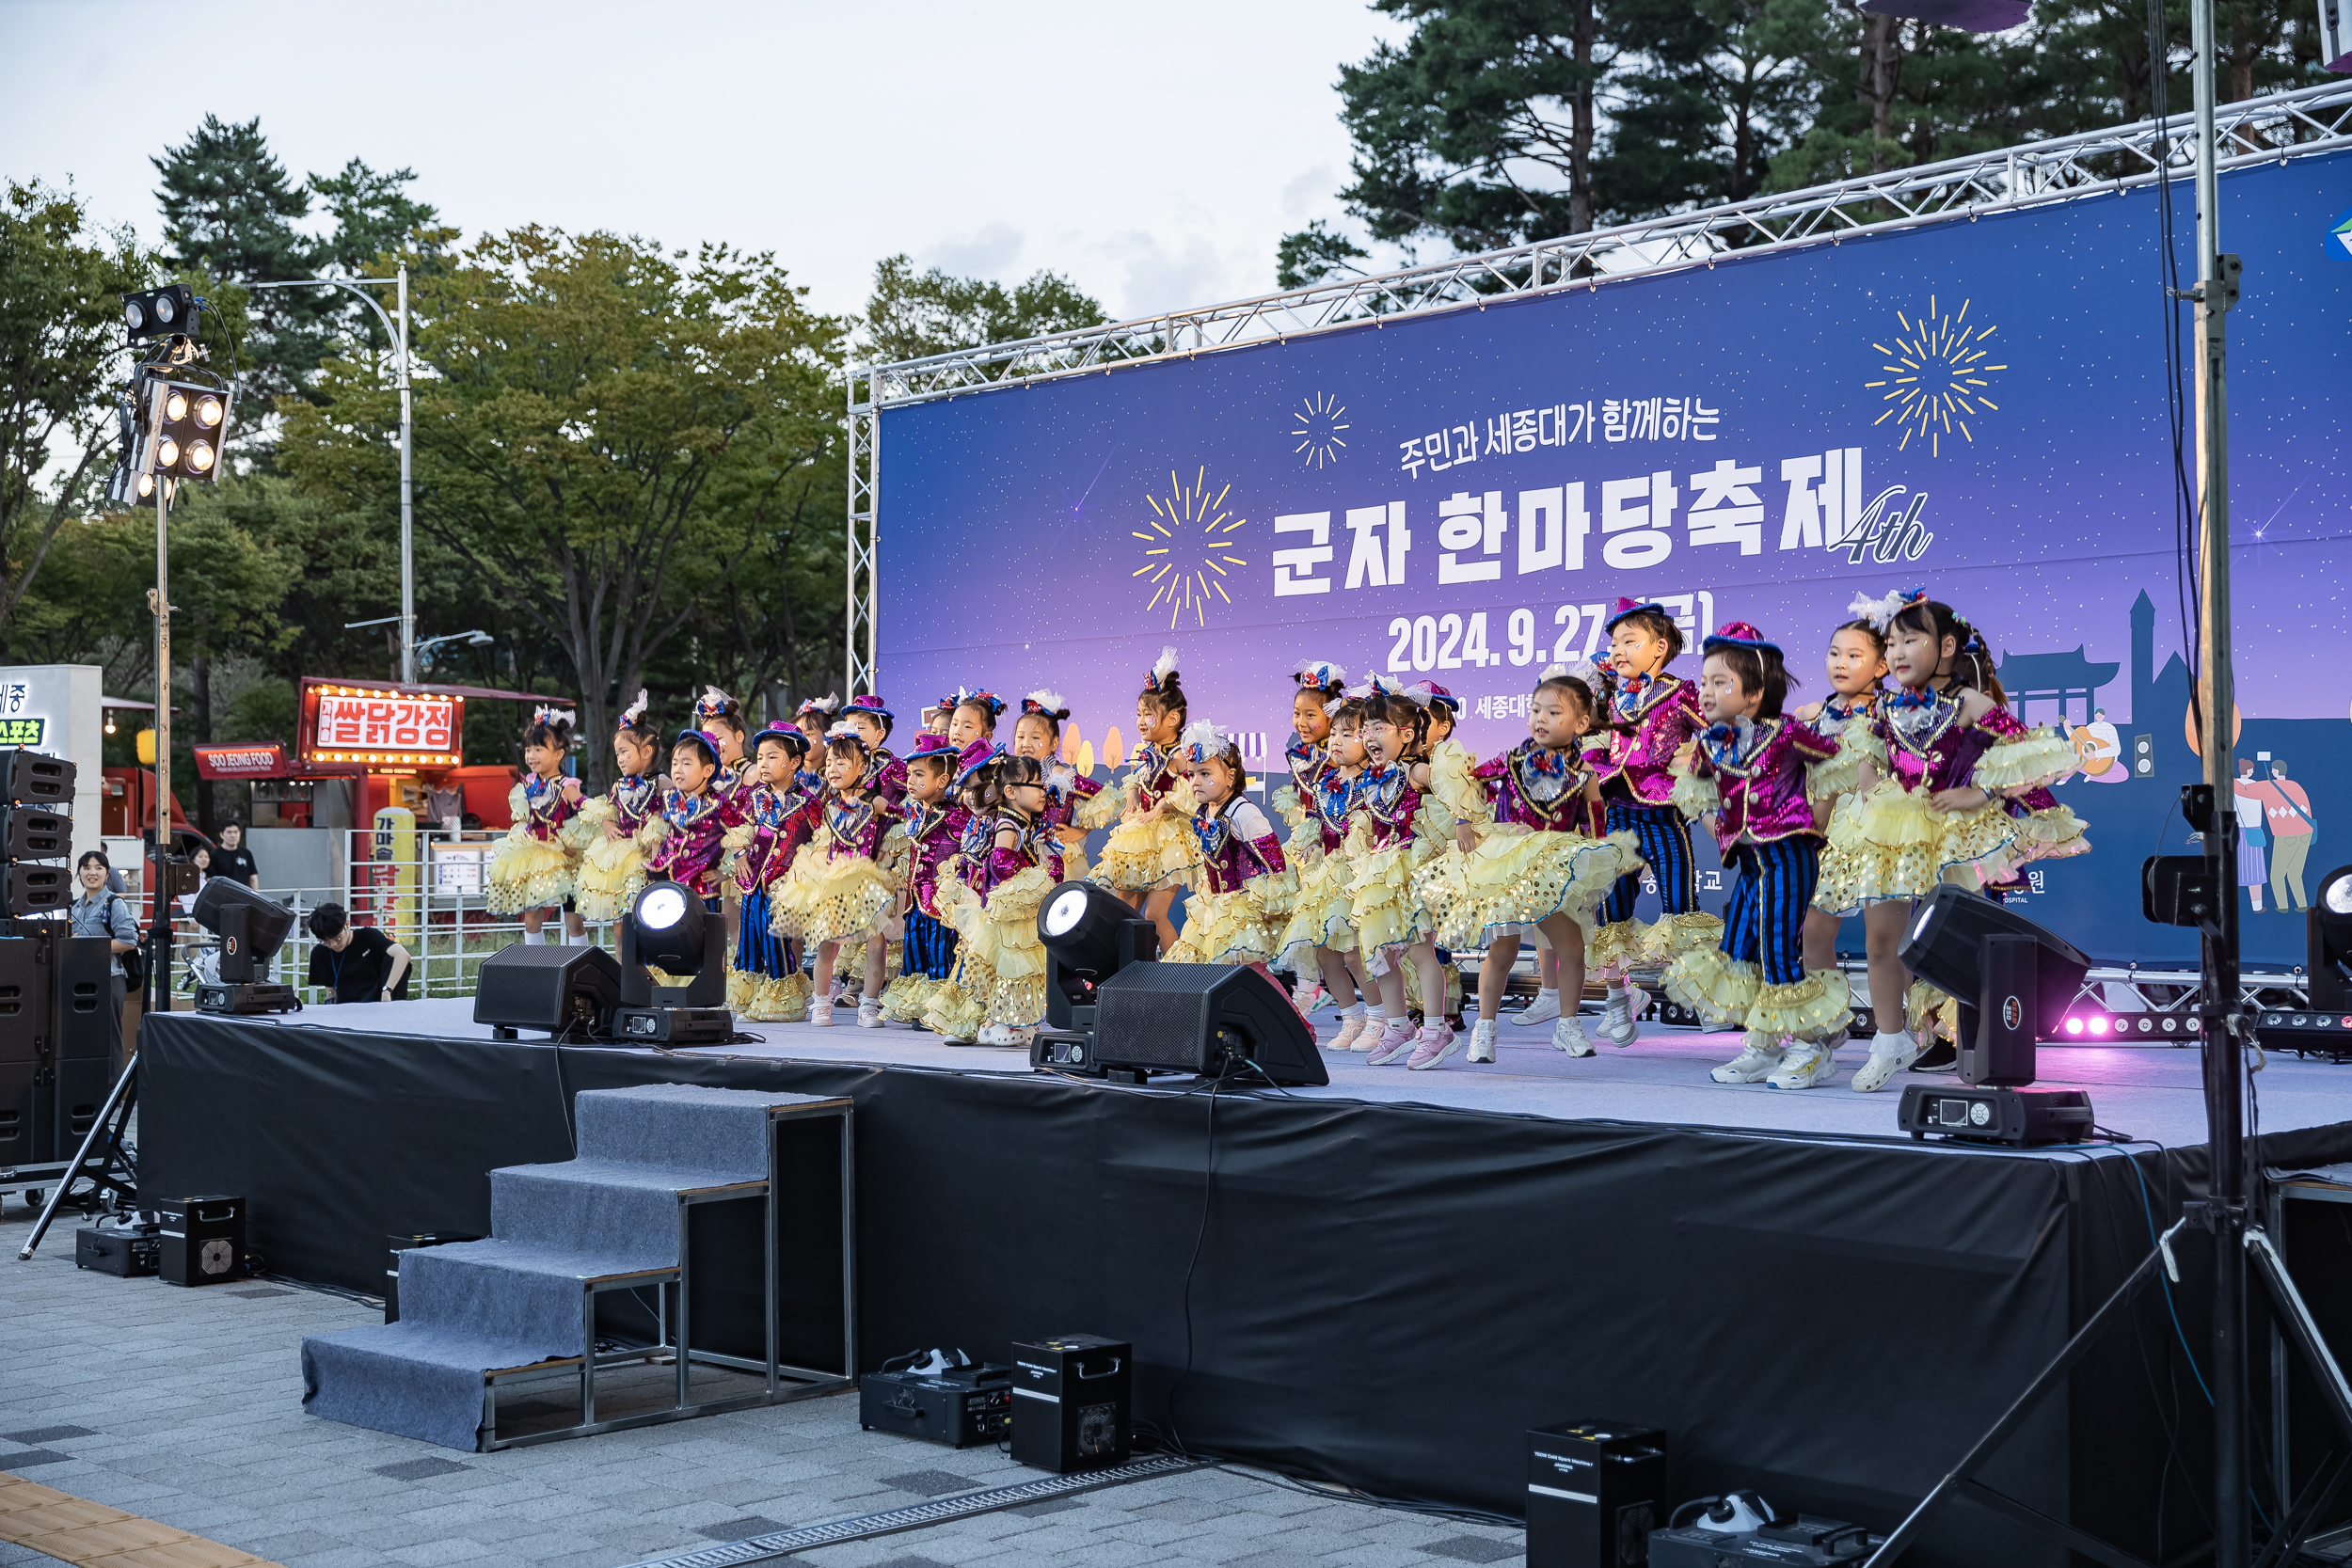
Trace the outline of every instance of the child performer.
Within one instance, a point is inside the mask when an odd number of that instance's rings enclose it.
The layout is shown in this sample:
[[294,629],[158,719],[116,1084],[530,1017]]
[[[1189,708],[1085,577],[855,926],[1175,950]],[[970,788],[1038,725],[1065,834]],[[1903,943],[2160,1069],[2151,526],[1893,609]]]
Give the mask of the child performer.
[[1804,1090],[1830,1079],[1851,1013],[1850,987],[1836,964],[1807,971],[1803,958],[1804,919],[1816,889],[1822,843],[1806,793],[1807,768],[1836,756],[1839,745],[1783,713],[1789,678],[1780,649],[1746,622],[1731,622],[1704,641],[1700,701],[1709,727],[1701,733],[1674,799],[1688,817],[1708,817],[1725,864],[1737,868],[1719,948],[1677,956],[1663,977],[1667,993],[1711,1022],[1740,1026],[1746,1032],[1739,1057],[1710,1071],[1715,1082]]
[[734,851],[731,874],[740,896],[740,915],[726,1005],[740,1015],[758,1022],[798,1021],[807,1013],[811,987],[784,939],[772,930],[771,884],[781,880],[815,825],[810,798],[799,788],[798,779],[808,744],[799,730],[777,721],[754,737],[749,784],[737,797],[736,810],[740,819],[725,832],[723,844]]
[[612,740],[617,777],[606,796],[586,801],[579,818],[591,837],[577,876],[576,906],[583,923],[601,924],[616,920],[645,884],[645,859],[651,847],[646,828],[656,816],[663,782],[658,770],[661,736],[647,719],[648,696],[642,689],[632,705],[622,714]]
[[703,697],[696,702],[694,713],[696,727],[716,736],[721,746],[721,778],[714,787],[723,795],[749,787],[746,726],[739,703],[714,687],[707,687]]
[[1177,890],[1191,880],[1200,853],[1188,820],[1193,805],[1188,782],[1177,762],[1176,749],[1187,717],[1186,699],[1180,683],[1176,647],[1166,646],[1146,677],[1136,704],[1137,742],[1121,793],[1121,815],[1105,844],[1092,879],[1111,888],[1155,925],[1163,953],[1174,948],[1177,934],[1168,915]]
[[1007,705],[989,690],[960,690],[950,708],[946,736],[961,755],[977,743],[985,743],[984,750],[993,748],[996,724]]
[[660,796],[657,817],[647,825],[654,849],[647,863],[647,879],[677,881],[703,899],[706,910],[715,912],[721,908],[719,866],[724,832],[737,820],[732,801],[718,795],[713,787],[719,777],[723,745],[719,736],[704,729],[679,731],[670,752],[669,788]]
[[958,754],[943,735],[928,733],[919,738],[907,760],[908,790],[904,831],[910,849],[907,878],[898,899],[903,920],[902,974],[890,981],[881,999],[885,1022],[917,1023],[955,973],[957,937],[943,912],[938,900],[943,865],[957,853],[972,814],[950,797],[958,768]]
[[1298,890],[1297,875],[1287,868],[1281,848],[1264,814],[1243,796],[1248,771],[1235,739],[1205,720],[1189,724],[1180,740],[1179,758],[1186,768],[1196,804],[1192,823],[1201,860],[1180,941],[1164,958],[1169,962],[1248,965],[1273,980],[1267,965],[1279,951],[1277,935],[1285,927]]
[[925,733],[944,738],[947,736],[949,721],[958,699],[958,693],[950,693],[942,697],[933,705],[926,705],[920,712]]
[[1832,816],[1816,904],[1833,913],[1863,912],[1871,993],[1878,1027],[1868,1058],[1851,1084],[1860,1093],[1879,1090],[1924,1051],[1925,1039],[1885,1026],[1899,1021],[1890,999],[1904,996],[1908,976],[1896,953],[1913,902],[1947,880],[1982,889],[2001,881],[2025,861],[2082,853],[2089,848],[2081,822],[2045,789],[2079,766],[2071,747],[2045,726],[2028,730],[2008,711],[1989,650],[1978,629],[1918,587],[1878,601],[1868,618],[1884,631],[1887,662],[1899,687],[1880,703],[1866,726],[1888,760],[1883,770],[1866,756],[1857,791]]
[[797,706],[794,721],[809,743],[812,758],[821,760],[827,734],[838,715],[841,705],[840,699],[832,692],[805,700]]
[[[1303,766],[1296,754],[1291,758],[1295,791],[1304,809],[1303,820],[1294,825],[1285,863],[1299,866],[1298,857],[1311,854],[1298,873],[1300,885],[1290,919],[1277,941],[1283,963],[1302,972],[1311,963],[1334,998],[1346,997],[1340,1009],[1340,1028],[1326,1049],[1368,1052],[1377,1043],[1381,1029],[1371,1020],[1366,999],[1375,989],[1360,974],[1348,892],[1353,869],[1344,852],[1348,819],[1366,760],[1361,736],[1364,704],[1335,691],[1328,702],[1315,702],[1324,711],[1323,760]],[[1295,721],[1307,721],[1303,710],[1313,698],[1303,687],[1294,708]]]
[[1627,876],[1613,889],[1592,938],[1589,960],[1610,977],[1602,1033],[1613,1045],[1629,1046],[1639,1035],[1637,1020],[1647,1002],[1629,973],[1639,964],[1664,964],[1682,952],[1708,947],[1721,939],[1721,921],[1697,906],[1691,831],[1671,800],[1675,781],[1669,766],[1679,750],[1702,728],[1695,689],[1665,669],[1684,649],[1683,633],[1661,605],[1619,598],[1607,625],[1613,689],[1608,718],[1611,734],[1601,780],[1609,832],[1634,831],[1643,860],[1657,878],[1663,912],[1657,925],[1645,929],[1632,919],[1639,876]]
[[817,947],[810,1023],[832,1026],[836,957],[844,945],[864,949],[864,986],[857,1015],[860,1027],[880,1027],[887,931],[896,915],[898,887],[881,863],[883,839],[897,816],[867,784],[872,757],[855,724],[838,721],[827,737],[823,768],[827,790],[813,808],[812,839],[798,851],[783,879],[771,889],[771,927],[779,935],[795,937]]
[[841,717],[854,726],[867,749],[869,763],[865,787],[897,811],[904,800],[906,790],[906,765],[888,749],[886,742],[895,725],[894,717],[879,695],[857,695],[841,708]]
[[[1556,664],[1546,669],[1529,702],[1530,738],[1475,769],[1470,777],[1475,795],[1448,809],[1473,830],[1471,847],[1426,865],[1416,879],[1448,942],[1457,946],[1485,945],[1470,1060],[1494,1062],[1499,1006],[1523,931],[1540,932],[1558,958],[1561,986],[1568,995],[1581,995],[1585,925],[1621,876],[1640,870],[1637,835],[1626,830],[1597,837],[1604,813],[1596,762],[1579,744],[1597,722],[1600,703],[1584,682]],[[1573,1056],[1594,1053],[1573,1004],[1555,1012],[1550,1043]]]
[[1083,880],[1090,874],[1083,847],[1088,831],[1109,826],[1118,814],[1118,797],[1105,795],[1099,782],[1080,775],[1074,767],[1059,759],[1061,728],[1071,715],[1059,693],[1042,689],[1025,695],[1013,732],[1013,754],[1037,760],[1044,771],[1047,794],[1045,820],[1061,845],[1065,879]]
[[[1314,790],[1329,768],[1330,706],[1342,699],[1345,670],[1330,661],[1310,659],[1295,665],[1292,675],[1295,688],[1292,711],[1293,736],[1284,754],[1290,781],[1273,791],[1268,801],[1286,825],[1285,857],[1291,870],[1303,879],[1326,855],[1322,832],[1315,831]],[[1318,965],[1293,964],[1287,957],[1280,960],[1296,972],[1292,1000],[1304,1015],[1311,1012],[1327,992],[1343,1008],[1356,1004],[1357,993],[1352,974],[1337,988],[1327,986]]]
[[571,743],[572,720],[554,708],[540,706],[524,735],[525,777],[510,791],[511,826],[485,871],[486,904],[494,913],[521,911],[526,944],[542,944],[547,908],[561,903],[564,912],[563,930],[574,940],[585,937],[584,924],[575,909],[575,879],[580,850],[580,784],[562,770]]
[[[1848,610],[1856,617],[1832,633],[1826,662],[1832,695],[1798,710],[1797,719],[1825,739],[1840,742],[1836,757],[1808,764],[1807,792],[1817,823],[1825,832],[1837,805],[1858,789],[1861,766],[1866,757],[1883,770],[1886,756],[1872,736],[1868,723],[1884,693],[1882,685],[1887,673],[1884,637],[1866,614],[1878,602],[1862,595]],[[1817,907],[1807,911],[1804,939],[1804,967],[1809,972],[1836,967],[1839,917]]]
[[1025,1045],[1029,1027],[1045,1013],[1046,954],[1037,931],[1037,913],[1046,895],[1064,878],[1058,840],[1042,820],[1047,797],[1043,770],[1037,761],[990,747],[960,781],[972,803],[973,820],[965,834],[961,881],[939,896],[958,930],[958,967],[951,992],[944,992],[926,1019],[945,1038],[977,1038],[982,1045]]
[[[1424,748],[1411,759],[1428,764],[1424,806],[1415,825],[1426,842],[1426,855],[1437,860],[1459,846],[1465,825],[1454,807],[1467,805],[1477,791],[1469,779],[1477,758],[1453,737],[1461,706],[1460,699],[1438,683],[1423,681],[1413,684],[1428,717]],[[1434,1007],[1419,994],[1417,969],[1406,969],[1408,1003],[1443,1013],[1451,1028],[1463,1030],[1461,971],[1441,941],[1437,951],[1446,990]]]
[[1375,676],[1348,695],[1363,704],[1364,772],[1352,794],[1344,854],[1349,863],[1349,921],[1383,1005],[1384,1027],[1367,1061],[1376,1067],[1409,1057],[1408,1068],[1432,1068],[1457,1050],[1460,1042],[1436,1007],[1427,1008],[1418,1036],[1411,1025],[1401,962],[1416,966],[1422,998],[1443,999],[1446,986],[1434,943],[1435,923],[1413,885],[1415,875],[1435,852],[1421,820],[1428,775],[1427,764],[1416,760],[1427,737],[1427,714],[1416,695]]

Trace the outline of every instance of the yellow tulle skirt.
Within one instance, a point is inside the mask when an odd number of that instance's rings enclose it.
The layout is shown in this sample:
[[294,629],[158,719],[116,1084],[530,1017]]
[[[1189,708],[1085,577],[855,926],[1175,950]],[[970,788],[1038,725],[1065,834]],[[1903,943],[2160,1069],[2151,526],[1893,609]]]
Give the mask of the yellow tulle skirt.
[[943,992],[952,990],[952,982],[919,974],[898,975],[889,981],[881,997],[882,1016],[888,1022],[910,1024],[923,1021],[930,1007]]
[[1394,944],[1412,944],[1433,940],[1437,932],[1428,909],[1414,891],[1414,879],[1431,853],[1426,844],[1415,836],[1382,847],[1374,847],[1361,825],[1352,830],[1343,853],[1351,872],[1347,886],[1348,904],[1347,922],[1354,929],[1359,949],[1368,954]]
[[627,834],[617,839],[603,837],[600,827],[589,844],[577,869],[575,895],[578,911],[590,924],[615,921],[647,882],[646,852],[636,835]]
[[1533,832],[1514,823],[1489,826],[1470,852],[1452,850],[1422,867],[1416,877],[1416,889],[1430,911],[1441,939],[1449,947],[1482,947],[1503,927],[1534,925],[1561,913],[1585,926],[1617,879],[1643,867],[1636,834],[1627,830],[1597,839],[1572,832]]
[[1288,922],[1270,913],[1259,884],[1276,879],[1263,875],[1236,891],[1226,893],[1195,893],[1187,898],[1184,909],[1185,922],[1172,949],[1162,957],[1168,962],[1241,964],[1270,962],[1282,949],[1279,942]]
[[1694,1011],[1711,1025],[1740,1028],[1773,1039],[1823,1040],[1846,1026],[1851,1012],[1851,990],[1843,972],[1835,969],[1808,972],[1802,980],[1781,985],[1766,984],[1757,963],[1731,959],[1719,947],[1682,953],[1666,969],[1662,983],[1669,998]]
[[[1155,891],[1187,884],[1199,863],[1199,847],[1187,812],[1175,809],[1171,801],[1152,814],[1113,827],[1093,870],[1092,879],[1111,888],[1127,891]],[[1176,792],[1188,800],[1188,789]]]
[[1683,955],[1718,948],[1724,932],[1721,917],[1699,910],[1678,913],[1665,913],[1650,924],[1630,920],[1589,927],[1586,954],[1588,973],[1597,975],[1620,975],[1631,971],[1663,968]]
[[545,908],[573,895],[575,889],[575,856],[562,843],[510,833],[500,845],[484,875],[486,904],[492,912],[510,913]]
[[822,846],[807,845],[798,852],[785,877],[771,884],[771,930],[777,935],[812,943],[860,943],[877,935],[889,936],[898,926],[893,914],[898,890],[885,870],[874,861],[859,854],[830,856]]
[[1978,887],[2000,880],[2032,854],[2005,801],[1996,798],[1970,811],[1947,813],[1934,810],[1925,790],[1909,791],[1889,778],[1866,793],[1847,797],[1836,809],[1828,827],[1829,845],[1822,856],[1815,906],[1832,913],[1848,914],[1876,901],[1922,897],[1946,881]]
[[1316,962],[1307,950],[1320,947],[1341,952],[1356,951],[1357,942],[1351,920],[1348,886],[1354,871],[1344,852],[1319,857],[1296,872],[1297,887],[1289,916],[1276,937],[1276,947],[1285,964],[1307,974]]
[[1044,1013],[1046,953],[1036,928],[1037,911],[1056,882],[1043,867],[1030,866],[991,891],[985,907],[959,884],[951,908],[946,894],[949,883],[942,881],[940,903],[959,934],[958,968],[951,985],[962,1005],[949,1022],[968,1023],[967,1010],[977,1008],[979,1022],[1021,1025],[1036,1022]]
[[760,1022],[797,1022],[804,1018],[813,993],[809,975],[798,971],[785,976],[772,976],[730,969],[728,984],[728,1007],[743,1018]]
[[1915,980],[1905,994],[1903,1008],[1905,1025],[1918,1042],[1928,1044],[1939,1037],[1947,1042],[1957,1042],[1960,1004],[1956,999],[1923,980]]

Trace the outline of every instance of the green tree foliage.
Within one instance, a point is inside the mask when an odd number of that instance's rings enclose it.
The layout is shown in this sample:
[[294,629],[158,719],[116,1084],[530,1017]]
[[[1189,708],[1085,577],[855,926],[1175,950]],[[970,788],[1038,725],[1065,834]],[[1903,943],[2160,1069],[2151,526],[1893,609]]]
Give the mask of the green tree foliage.
[[956,277],[937,267],[918,274],[904,253],[880,261],[865,320],[863,351],[873,363],[882,364],[1102,325],[1110,319],[1099,304],[1060,275],[1042,270],[1009,291],[997,281]]
[[[1429,240],[1471,252],[1649,217],[2143,118],[2150,105],[2147,9],[2142,0],[2037,0],[2027,25],[1985,36],[1859,10],[1856,0],[1374,0],[1374,8],[1410,24],[1410,36],[1340,70],[1341,118],[1354,146],[1351,182],[1339,193],[1364,237],[1411,250]],[[2306,0],[2218,0],[2221,96],[2226,102],[2319,80],[2314,15]],[[1278,243],[1277,280],[1287,288],[1358,267],[1357,238],[1318,223]],[[2165,0],[2166,56],[2173,112],[2186,113],[2187,0]]]
[[109,468],[103,456],[117,440],[116,388],[127,367],[119,293],[144,286],[149,273],[127,232],[92,232],[78,197],[11,181],[0,201],[0,630],[4,630],[25,598],[62,529]]
[[[691,589],[713,593],[767,548],[806,491],[820,491],[839,467],[837,406],[844,323],[813,313],[772,258],[707,245],[691,259],[639,241],[527,228],[482,240],[416,287],[418,525],[520,623],[561,650],[588,736],[607,734],[616,697],[628,696],[707,605]],[[396,397],[370,369],[341,359],[326,362],[312,404],[288,404],[279,462],[308,493],[344,510],[380,510],[394,498]],[[600,773],[610,759],[592,749],[590,765]]]

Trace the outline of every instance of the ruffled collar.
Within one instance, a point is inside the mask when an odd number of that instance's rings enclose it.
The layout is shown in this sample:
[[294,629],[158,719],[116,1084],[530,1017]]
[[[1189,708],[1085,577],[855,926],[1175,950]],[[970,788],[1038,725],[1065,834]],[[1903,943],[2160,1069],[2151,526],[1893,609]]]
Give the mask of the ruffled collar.
[[1680,683],[1677,678],[1663,672],[1621,676],[1612,701],[1613,707],[1619,718],[1628,721],[1637,720],[1671,693]]
[[1711,724],[1698,736],[1699,750],[1717,769],[1735,773],[1744,771],[1754,761],[1780,726],[1774,720],[1758,722],[1742,715],[1734,721]]
[[1823,701],[1820,712],[1821,720],[1833,725],[1841,725],[1867,716],[1885,694],[1875,689],[1855,697],[1851,703],[1843,703],[1836,693]]

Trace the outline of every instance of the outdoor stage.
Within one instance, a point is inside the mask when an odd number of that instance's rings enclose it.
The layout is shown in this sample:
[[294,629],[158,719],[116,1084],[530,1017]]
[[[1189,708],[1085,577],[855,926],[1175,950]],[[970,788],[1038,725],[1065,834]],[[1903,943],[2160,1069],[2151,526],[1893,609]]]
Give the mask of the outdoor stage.
[[[1329,1088],[1216,1095],[1078,1082],[1030,1072],[1021,1052],[947,1047],[911,1030],[757,1026],[764,1043],[673,1053],[494,1041],[456,1001],[316,1009],[280,1019],[149,1018],[140,1051],[142,1185],[152,1194],[241,1193],[270,1271],[377,1291],[388,1232],[486,1230],[489,1168],[569,1158],[568,1097],[583,1089],[665,1080],[855,1097],[863,1364],[940,1342],[1000,1359],[1013,1340],[1083,1330],[1135,1341],[1138,1416],[1188,1443],[1395,1497],[1522,1513],[1526,1428],[1570,1418],[1644,1422],[1670,1433],[1677,1499],[1753,1484],[1777,1504],[1891,1528],[2060,1347],[2204,1180],[2197,1052],[2158,1048],[2045,1051],[2045,1083],[2090,1086],[2102,1124],[2170,1148],[1984,1150],[1915,1142],[1892,1132],[1898,1095],[1716,1087],[1704,1075],[1732,1040],[1655,1029],[1632,1049],[1573,1061],[1507,1025],[1501,1063],[1414,1073],[1333,1057]],[[2169,1418],[2193,1476],[2199,1412],[2177,1406],[2167,1299],[2152,1291],[2136,1322],[2088,1360],[1986,1478],[2033,1505],[2151,1557]],[[2351,1069],[2284,1059],[2259,1078],[2265,1164],[2307,1166],[2352,1159]],[[2061,1560],[1994,1514],[1956,1506],[1916,1561],[2056,1563]],[[2206,1244],[2185,1235],[2173,1301],[2188,1343],[2203,1344]],[[2165,1509],[2172,1548],[2197,1531],[2176,1472]],[[2296,1269],[2343,1268],[2312,1248]]]

